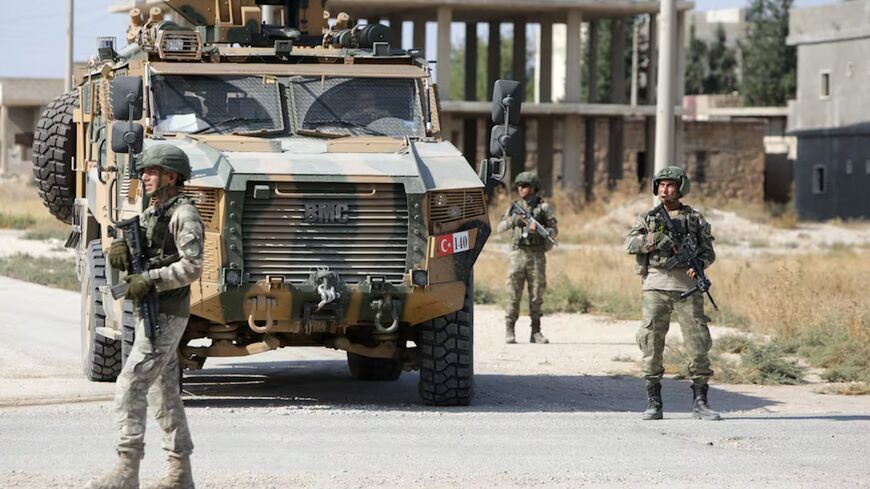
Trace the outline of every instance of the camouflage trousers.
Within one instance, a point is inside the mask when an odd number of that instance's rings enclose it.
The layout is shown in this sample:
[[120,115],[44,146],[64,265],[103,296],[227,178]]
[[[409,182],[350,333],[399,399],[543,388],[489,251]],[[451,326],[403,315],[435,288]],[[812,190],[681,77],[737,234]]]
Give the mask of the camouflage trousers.
[[529,312],[533,325],[539,324],[542,313],[543,296],[546,288],[546,255],[544,250],[515,249],[511,251],[506,284],[507,298],[506,321],[515,322],[519,316],[520,304],[524,287],[528,283],[529,303]]
[[663,361],[663,351],[672,313],[676,313],[676,318],[680,325],[684,344],[689,360],[688,369],[690,377],[696,382],[705,383],[713,375],[708,355],[712,342],[704,310],[703,295],[696,293],[686,298],[680,298],[680,291],[644,290],[642,294],[642,324],[636,336],[637,343],[643,354],[642,371],[644,378],[649,382],[659,382],[664,374]]
[[179,458],[192,453],[193,446],[179,390],[179,366],[177,349],[189,318],[158,314],[160,331],[153,344],[145,335],[143,320],[138,320],[134,345],[117,380],[115,402],[116,413],[119,425],[119,434],[116,443],[117,451],[129,453],[140,458],[144,457],[144,441],[147,410],[150,405],[162,433],[162,446],[169,454]]

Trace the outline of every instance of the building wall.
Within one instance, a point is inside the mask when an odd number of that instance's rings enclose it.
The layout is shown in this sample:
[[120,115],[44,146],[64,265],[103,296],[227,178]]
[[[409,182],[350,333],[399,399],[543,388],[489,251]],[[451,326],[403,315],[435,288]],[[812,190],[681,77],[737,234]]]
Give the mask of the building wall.
[[870,130],[859,133],[846,134],[833,131],[823,134],[802,136],[798,138],[798,159],[795,166],[795,201],[796,211],[801,219],[825,220],[837,217],[846,219],[857,218],[870,218],[870,154],[866,151],[870,144]]
[[[816,44],[798,45],[797,98],[789,121],[791,130],[800,130],[849,125],[867,121],[870,113],[870,97],[866,97],[866,88],[870,82],[870,37],[861,39],[847,40]],[[822,73],[829,74],[829,96],[822,95]]]

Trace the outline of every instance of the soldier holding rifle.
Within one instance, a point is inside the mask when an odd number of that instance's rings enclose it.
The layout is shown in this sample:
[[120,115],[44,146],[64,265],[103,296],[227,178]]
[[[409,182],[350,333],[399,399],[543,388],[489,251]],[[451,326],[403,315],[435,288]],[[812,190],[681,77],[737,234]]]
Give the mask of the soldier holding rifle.
[[[190,314],[190,284],[201,276],[203,263],[203,222],[193,202],[180,192],[180,187],[192,175],[188,157],[180,148],[166,144],[151,146],[141,154],[136,167],[152,205],[141,214],[141,236],[114,241],[107,256],[110,264],[115,270],[132,271],[124,278],[127,283],[126,297],[132,300],[140,311],[133,347],[117,380],[115,403],[120,432],[116,443],[118,460],[114,470],[86,485],[91,489],[139,489],[139,463],[144,455],[144,441],[147,407],[151,407],[163,432],[163,448],[167,451],[169,466],[167,474],[155,487],[162,489],[192,489],[194,485],[189,457],[193,446],[179,390],[179,367],[177,350]],[[142,314],[143,307],[150,301],[156,302],[156,332],[145,322],[149,314]],[[117,227],[127,232],[138,227],[138,215],[132,227],[120,222]],[[144,250],[130,250],[130,242],[144,245]],[[139,258],[144,258],[147,264],[134,263]],[[148,261],[157,265],[149,268]]]
[[661,384],[663,373],[663,351],[672,313],[676,314],[689,357],[689,374],[693,381],[693,416],[707,420],[719,420],[720,415],[708,407],[708,379],[713,375],[708,354],[712,341],[704,311],[704,294],[709,295],[710,282],[703,271],[715,261],[711,226],[698,211],[682,203],[681,199],[689,192],[690,183],[683,170],[672,165],[659,171],[653,179],[652,190],[662,203],[639,217],[625,241],[626,252],[637,256],[637,273],[643,277],[642,296],[642,323],[636,338],[643,355],[643,373],[649,403],[642,419],[663,419]]

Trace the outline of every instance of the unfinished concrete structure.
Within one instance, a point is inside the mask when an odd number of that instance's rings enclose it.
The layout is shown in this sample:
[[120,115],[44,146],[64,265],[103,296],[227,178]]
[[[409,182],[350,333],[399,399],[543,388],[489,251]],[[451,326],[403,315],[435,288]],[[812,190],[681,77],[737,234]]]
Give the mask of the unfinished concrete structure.
[[64,79],[1,78],[0,79],[0,176],[6,175],[13,166],[30,165],[31,149],[33,138],[33,131],[43,109],[46,105],[63,92]]
[[[636,172],[642,177],[649,177],[654,167],[652,152],[655,123],[655,105],[658,34],[655,19],[660,4],[656,1],[610,0],[502,0],[330,0],[327,7],[332,11],[345,11],[353,17],[399,25],[410,22],[414,25],[410,47],[435,48],[439,67],[451,66],[451,30],[453,23],[464,23],[465,30],[464,74],[439,68],[437,75],[443,110],[448,119],[449,137],[461,146],[470,162],[480,160],[488,135],[484,132],[491,109],[487,94],[477,92],[478,24],[486,24],[488,28],[486,87],[505,75],[525,83],[526,69],[532,60],[527,54],[527,44],[537,44],[537,100],[525,102],[523,111],[528,161],[514,160],[513,175],[526,166],[537,168],[547,192],[555,182],[568,191],[593,197],[598,180],[613,188],[623,177],[627,120],[641,121],[644,126],[643,138],[646,142]],[[589,71],[590,82],[585,99],[581,95],[581,71],[596,65],[599,21],[611,19],[612,59],[623,60],[626,20],[638,16],[648,16],[654,21],[646,22],[649,62],[643,77],[649,81],[645,99],[630,103],[636,97],[627,97],[626,79],[637,79],[641,74],[626,77],[624,62],[613,63],[611,90],[606,104],[587,102],[596,99],[593,69]],[[677,8],[678,68],[671,87],[676,101],[683,96],[684,57],[683,53],[686,12],[692,8],[692,3],[679,2]],[[512,68],[508,74],[500,71],[501,24],[513,24]],[[565,70],[554,66],[554,32],[565,32]],[[564,72],[564,99],[553,100],[554,73]],[[608,162],[606,175],[600,175],[595,160],[596,149],[605,146]],[[435,22],[437,30],[437,46],[426,46],[426,23]],[[463,100],[451,100],[451,86],[463,82]],[[603,144],[596,139],[601,121],[606,121],[608,139]],[[394,29],[394,44],[402,44],[401,29]],[[528,39],[528,32],[538,32],[539,42]],[[590,46],[584,60],[582,44],[585,40]],[[580,36],[585,26],[586,36]]]

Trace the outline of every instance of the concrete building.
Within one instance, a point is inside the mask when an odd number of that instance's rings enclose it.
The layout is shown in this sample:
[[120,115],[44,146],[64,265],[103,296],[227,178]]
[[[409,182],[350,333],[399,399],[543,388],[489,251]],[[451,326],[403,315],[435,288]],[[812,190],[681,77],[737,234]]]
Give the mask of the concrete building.
[[[793,198],[792,191],[794,178],[793,168],[797,150],[797,141],[795,137],[787,134],[789,107],[746,107],[738,94],[730,95],[707,95],[685,96],[683,103],[685,111],[684,119],[696,121],[706,121],[720,123],[732,122],[737,123],[757,122],[762,124],[763,130],[762,142],[764,154],[763,177],[763,197],[765,201],[787,203]],[[739,151],[745,151],[757,145],[757,141],[738,139],[735,144],[742,147]],[[734,130],[741,130],[739,124]]]
[[798,9],[791,12],[788,43],[797,47],[797,98],[790,106],[789,131],[797,137],[797,156],[795,168],[795,202],[798,216],[809,219],[850,218],[870,218],[870,107],[870,99],[867,95],[867,86],[870,81],[870,0],[848,2]]
[[687,28],[690,29],[694,26],[696,38],[709,43],[716,40],[716,33],[719,25],[723,26],[726,36],[726,47],[737,48],[737,42],[745,39],[748,31],[748,25],[746,17],[746,10],[742,8],[733,8],[704,11],[692,11],[688,19]]
[[0,176],[4,176],[13,169],[25,165],[30,166],[31,151],[34,129],[44,107],[55,98],[63,93],[64,81],[59,79],[0,78]]

